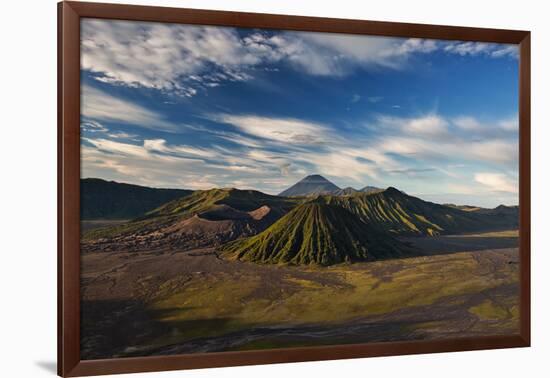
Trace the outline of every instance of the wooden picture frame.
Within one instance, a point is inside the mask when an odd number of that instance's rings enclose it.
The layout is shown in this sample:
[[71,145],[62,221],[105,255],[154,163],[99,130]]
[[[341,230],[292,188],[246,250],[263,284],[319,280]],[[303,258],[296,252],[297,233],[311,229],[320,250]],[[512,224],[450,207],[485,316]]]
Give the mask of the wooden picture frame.
[[[157,7],[75,2],[60,2],[58,6],[58,375],[63,376],[78,376],[245,365],[340,359],[500,348],[525,347],[530,346],[530,32],[522,31],[383,22],[246,13]],[[519,118],[520,232],[520,333],[516,335],[468,338],[449,340],[413,341],[309,347],[235,352],[206,353],[166,356],[118,358],[101,360],[80,360],[80,191],[80,18],[95,18],[241,27],[362,34],[382,36],[407,37],[519,44],[520,57],[519,76]]]

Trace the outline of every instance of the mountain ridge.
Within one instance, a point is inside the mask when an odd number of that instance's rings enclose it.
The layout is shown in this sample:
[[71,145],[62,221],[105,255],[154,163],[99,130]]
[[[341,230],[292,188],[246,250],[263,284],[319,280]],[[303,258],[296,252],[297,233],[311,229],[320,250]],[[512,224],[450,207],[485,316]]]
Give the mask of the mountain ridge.
[[[139,244],[145,239],[156,248],[163,248],[170,247],[179,248],[192,246],[199,247],[214,245],[240,237],[252,235],[263,230],[294,207],[297,200],[289,198],[273,196],[258,191],[230,189],[221,189],[199,190],[187,196],[173,200],[135,219],[123,224],[91,230],[83,234],[82,239],[86,248],[92,247],[94,240],[101,240],[116,249],[128,248],[137,250],[148,245]],[[204,240],[201,240],[201,231],[205,233]]]
[[338,263],[376,260],[393,257],[402,257],[407,255],[411,248],[391,237],[380,234],[376,231],[368,228],[360,219],[341,207],[327,204],[316,199],[299,205],[268,228],[257,235],[225,244],[220,248],[226,256],[239,260],[263,263],[287,264],[308,264],[329,265]]
[[[88,231],[82,235],[82,250],[158,250],[215,247],[227,258],[264,263],[315,264],[320,265],[419,255],[397,239],[402,236],[431,236],[518,228],[518,207],[499,206],[494,209],[474,209],[432,203],[410,195],[392,186],[386,189],[368,193],[352,190],[351,194],[337,195],[333,192],[307,196],[286,197],[269,195],[256,190],[242,190],[231,188],[198,190],[163,204],[126,223]],[[344,192],[351,188],[338,189]]]
[[80,180],[81,215],[81,219],[85,220],[102,219],[132,219],[152,210],[161,205],[174,199],[184,197],[192,193],[192,190],[178,189],[166,189],[156,188],[105,180],[97,178],[85,178]]

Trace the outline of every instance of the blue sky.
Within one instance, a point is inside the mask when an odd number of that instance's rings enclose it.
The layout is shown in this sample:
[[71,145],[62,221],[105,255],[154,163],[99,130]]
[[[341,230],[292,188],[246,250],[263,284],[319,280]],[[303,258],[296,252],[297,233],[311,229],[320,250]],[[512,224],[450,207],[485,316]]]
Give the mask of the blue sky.
[[445,41],[227,28],[84,19],[81,30],[81,139],[82,175],[157,187],[204,189],[215,187],[251,188],[275,195],[308,174],[322,174],[340,187],[393,186],[427,200],[492,207],[502,203],[511,205],[518,203],[518,62],[516,46],[455,41]]

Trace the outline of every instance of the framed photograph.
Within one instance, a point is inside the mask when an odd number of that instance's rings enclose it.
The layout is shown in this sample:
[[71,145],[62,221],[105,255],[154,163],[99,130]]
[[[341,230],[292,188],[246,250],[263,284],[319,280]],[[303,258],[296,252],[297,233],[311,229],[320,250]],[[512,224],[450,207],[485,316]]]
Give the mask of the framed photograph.
[[530,346],[530,32],[520,31],[74,2],[59,2],[58,125],[59,129],[58,374],[76,376],[516,347]]

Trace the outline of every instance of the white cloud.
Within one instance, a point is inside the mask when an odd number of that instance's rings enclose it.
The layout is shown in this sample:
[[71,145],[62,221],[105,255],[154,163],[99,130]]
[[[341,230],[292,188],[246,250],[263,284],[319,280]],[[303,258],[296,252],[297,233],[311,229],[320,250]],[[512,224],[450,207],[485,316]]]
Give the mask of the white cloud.
[[[248,75],[241,70],[242,66],[256,65],[263,58],[248,50],[234,29],[229,28],[182,25],[170,25],[158,23],[86,19],[82,22],[81,63],[82,69],[95,73],[97,79],[104,82],[172,91],[184,96],[192,96],[197,93],[196,87],[204,83],[212,86],[222,80],[238,81],[249,79]],[[195,80],[193,85],[183,82]],[[218,68],[218,72],[210,68]]]
[[[488,198],[497,189],[506,196],[506,202],[515,202],[512,196],[514,180],[505,175],[481,173],[474,177],[473,172],[514,172],[517,168],[517,137],[507,132],[496,136],[491,133],[470,132],[464,133],[465,128],[486,128],[501,129],[501,120],[487,125],[472,117],[461,117],[449,119],[435,113],[414,118],[379,117],[377,126],[366,135],[356,134],[348,138],[339,137],[329,126],[299,119],[264,117],[253,115],[235,115],[219,114],[208,119],[232,125],[234,131],[206,130],[216,137],[236,143],[222,146],[214,143],[207,147],[181,144],[171,144],[165,139],[145,139],[136,144],[103,138],[109,133],[86,138],[82,149],[83,171],[88,175],[158,186],[197,188],[238,186],[242,188],[253,188],[272,193],[291,185],[307,174],[320,173],[335,180],[336,184],[360,187],[366,185],[394,185],[407,191],[424,193],[445,191],[449,194],[478,195]],[[434,179],[424,183],[420,178],[428,174]],[[461,123],[464,128],[453,127]]]
[[476,158],[481,160],[506,164],[512,164],[517,163],[518,157],[518,144],[517,140],[500,140],[488,140],[475,142],[461,146],[466,154],[471,154],[473,158]]
[[217,121],[230,124],[247,134],[263,139],[281,143],[287,143],[301,145],[313,145],[326,143],[330,136],[330,131],[326,126],[312,122],[289,118],[278,118],[264,117],[253,115],[235,115],[223,114],[212,117]]
[[132,134],[124,132],[113,132],[106,135],[110,137],[110,138],[119,139],[133,139],[137,138],[138,135],[136,134]]
[[438,49],[434,40],[409,39],[326,33],[295,32],[281,34],[271,38],[269,42],[275,46],[290,63],[312,75],[333,76],[346,74],[355,67],[382,67],[394,69],[398,69],[402,67],[413,53],[427,53]]
[[150,129],[169,131],[176,131],[178,127],[164,119],[163,115],[147,109],[141,106],[106,93],[98,89],[84,84],[81,88],[81,116],[86,119],[90,119],[84,123],[85,127],[92,125],[94,122],[90,122],[89,120],[109,122],[118,122],[137,126]]
[[89,133],[103,132],[107,132],[108,130],[107,128],[98,122],[92,121],[84,121],[83,123],[82,121],[80,127],[82,131],[91,132]]
[[443,139],[430,139],[426,138],[389,136],[379,139],[379,147],[386,153],[392,153],[411,158],[429,161],[433,160],[446,161],[463,161],[499,164],[503,166],[516,166],[518,157],[517,144],[517,140],[490,140],[472,141],[465,139],[461,139],[455,136],[447,140]]
[[468,131],[478,131],[482,129],[483,128],[483,124],[473,117],[467,116],[461,116],[463,117],[458,117],[453,120],[453,124],[455,125],[461,129]]
[[478,42],[448,42],[444,44],[443,51],[453,54],[457,54],[461,56],[471,55],[469,56],[484,55],[495,58],[507,57],[518,57],[518,46],[514,45],[490,43]]
[[[501,120],[489,124],[483,123],[473,117],[467,116],[458,117],[449,120],[437,114],[431,114],[414,118],[407,118],[380,116],[377,119],[378,124],[368,126],[382,134],[376,141],[376,149],[386,154],[397,154],[415,159],[451,161],[474,161],[496,164],[505,167],[513,167],[517,165],[518,155],[517,138],[502,129]],[[459,130],[466,131],[466,133],[461,133],[449,127],[452,123]]]
[[221,138],[236,144],[243,146],[249,147],[258,148],[262,146],[259,142],[251,138],[246,137],[242,135],[234,133],[216,133],[217,136]]
[[452,119],[452,124],[458,128],[472,133],[472,135],[479,134],[489,135],[488,134],[496,135],[500,134],[504,136],[506,132],[517,132],[519,127],[517,115],[512,117],[489,122],[483,122],[471,116],[463,116]]
[[493,50],[490,55],[495,58],[503,57],[505,56],[509,56],[517,58],[519,55],[519,49],[517,45],[506,45],[504,46]]
[[324,152],[305,152],[296,156],[297,160],[303,162],[312,164],[315,168],[315,172],[342,179],[350,179],[360,184],[364,182],[365,177],[378,177],[377,168],[374,164],[358,159],[357,151],[348,151],[336,147]]
[[101,139],[82,138],[83,140],[95,146],[99,150],[115,154],[143,158],[149,158],[151,157],[147,150],[143,149],[143,147],[139,145],[117,142],[111,140],[99,138]]
[[517,115],[516,116],[511,118],[500,121],[498,124],[503,130],[517,132],[519,131],[519,123]]
[[[309,172],[316,172],[357,182],[364,182],[370,179],[379,180],[387,179],[389,173],[406,172],[408,176],[420,177],[419,173],[426,172],[428,167],[434,174],[439,173],[456,180],[462,180],[455,170],[447,168],[450,163],[464,167],[464,163],[503,168],[514,168],[517,164],[517,140],[513,138],[502,138],[491,135],[472,139],[469,134],[461,135],[448,127],[452,124],[459,123],[464,127],[482,129],[487,126],[472,117],[461,117],[449,120],[437,114],[429,114],[415,118],[405,118],[382,116],[378,117],[377,133],[365,139],[359,136],[354,139],[343,139],[337,136],[326,126],[302,120],[253,116],[241,116],[219,115],[216,120],[236,126],[240,131],[260,139],[256,148],[248,152],[244,157],[263,163],[279,164],[283,173],[285,164],[291,164],[294,173],[303,166]],[[287,153],[282,156],[264,152],[269,145],[283,148]],[[233,164],[251,164],[234,155],[227,160]],[[495,122],[494,128],[498,128],[499,122]]]
[[407,118],[381,115],[377,117],[376,122],[378,123],[377,127],[402,135],[423,136],[432,138],[447,137],[449,133],[448,127],[449,123],[446,119],[436,114],[430,114],[422,116]]
[[176,145],[170,146],[166,144],[166,140],[162,139],[156,139],[152,140],[144,140],[143,146],[146,150],[170,154],[176,154],[191,157],[210,158],[214,158],[220,155],[214,151],[215,150],[183,145]]
[[448,124],[446,120],[436,115],[428,115],[428,116],[412,119],[407,121],[404,125],[403,131],[409,134],[421,135],[438,136],[447,135],[448,132],[447,127]]
[[192,146],[168,144],[165,139],[145,139],[140,145],[101,138],[82,138],[85,143],[81,146],[82,172],[83,177],[97,177],[158,187],[178,187],[194,189],[206,189],[216,187],[234,187],[258,189],[273,193],[274,186],[263,183],[278,177],[281,181],[275,189],[289,185],[298,180],[305,171],[299,165],[266,150],[250,151],[249,155],[239,149],[229,150],[214,146],[208,149]]
[[277,165],[282,166],[288,167],[290,163],[288,159],[278,155],[278,154],[270,152],[266,152],[261,150],[252,150],[247,153],[247,157],[258,162],[267,163],[272,163],[276,162]]
[[243,37],[234,28],[91,19],[84,19],[81,24],[81,69],[93,73],[97,80],[107,83],[135,87],[151,88],[189,97],[194,96],[201,89],[214,88],[227,81],[244,81],[252,79],[254,74],[253,68],[260,67],[262,71],[278,71],[272,64],[284,62],[306,74],[326,76],[343,76],[358,68],[375,68],[402,69],[414,54],[425,54],[441,49],[449,53],[468,55],[487,54],[494,57],[514,55],[514,46],[465,42],[439,42],[435,40],[398,38],[330,33],[302,32],[255,32]]
[[[202,189],[208,188],[205,180],[201,188],[198,183],[206,178],[204,161],[194,160],[177,157],[168,157],[145,150],[143,146],[134,146],[121,143],[117,144],[109,144],[104,141],[92,140],[87,140],[92,146],[81,145],[82,177],[95,177],[156,187],[172,187]],[[209,188],[216,187],[213,183]]]
[[475,181],[487,187],[492,191],[499,192],[518,193],[519,189],[517,181],[511,179],[507,176],[503,174],[497,173],[488,173],[475,173]]

